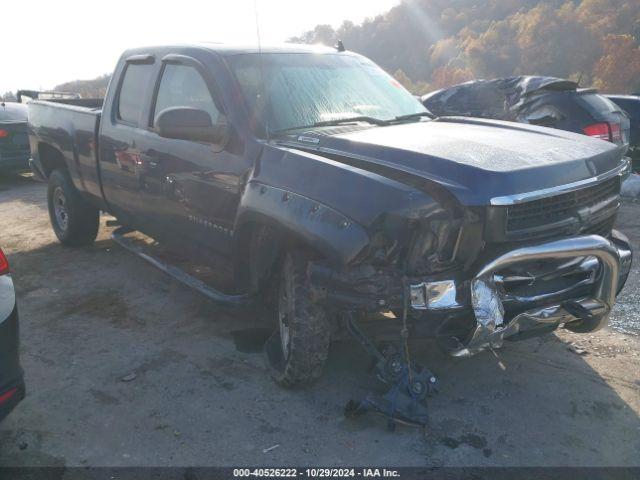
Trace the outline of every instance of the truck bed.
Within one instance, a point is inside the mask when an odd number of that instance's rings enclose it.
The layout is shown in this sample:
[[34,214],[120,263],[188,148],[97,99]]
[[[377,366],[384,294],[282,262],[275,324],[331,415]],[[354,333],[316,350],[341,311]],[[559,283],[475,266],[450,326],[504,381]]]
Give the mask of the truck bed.
[[53,103],[57,104],[83,108],[91,110],[101,110],[103,105],[104,99],[102,98],[84,98],[80,99],[59,99],[37,100],[30,103]]
[[102,200],[99,178],[98,165],[98,132],[103,101],[102,99],[55,99],[53,100],[37,100],[29,103],[30,144],[33,155],[38,155],[42,165],[46,168],[52,160],[48,155],[51,146],[62,153],[72,179],[77,189]]

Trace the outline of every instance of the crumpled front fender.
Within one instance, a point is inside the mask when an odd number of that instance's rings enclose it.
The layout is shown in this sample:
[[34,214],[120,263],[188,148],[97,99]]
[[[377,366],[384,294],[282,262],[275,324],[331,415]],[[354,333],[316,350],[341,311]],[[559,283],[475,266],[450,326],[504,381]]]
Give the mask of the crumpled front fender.
[[369,236],[364,228],[337,211],[321,203],[301,195],[254,181],[248,184],[241,203],[235,231],[240,231],[243,225],[249,222],[256,222],[275,227],[296,237],[321,254],[334,265],[349,265],[369,243]]

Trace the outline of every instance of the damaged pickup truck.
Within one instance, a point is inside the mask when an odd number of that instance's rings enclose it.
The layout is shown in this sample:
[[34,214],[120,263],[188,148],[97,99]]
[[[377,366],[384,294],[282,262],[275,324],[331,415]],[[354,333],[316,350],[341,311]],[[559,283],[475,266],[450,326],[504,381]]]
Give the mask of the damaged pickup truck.
[[536,335],[562,327],[578,332],[591,332],[606,325],[614,302],[628,275],[632,254],[627,239],[613,228],[619,204],[620,181],[629,168],[621,146],[564,131],[491,120],[463,118],[434,118],[412,95],[367,58],[341,49],[294,46],[254,49],[204,44],[127,50],[118,63],[104,101],[75,99],[29,102],[30,139],[34,174],[49,183],[48,198],[52,226],[62,244],[89,245],[97,236],[100,210],[114,215],[121,226],[115,237],[122,241],[126,231],[137,231],[188,252],[201,262],[213,255],[231,264],[233,281],[224,292],[180,273],[157,259],[153,262],[224,304],[237,305],[263,298],[273,308],[276,331],[266,345],[272,375],[279,384],[291,386],[319,378],[333,334],[344,322],[361,341],[379,353],[360,327],[366,319],[384,314],[385,326],[404,339],[434,336],[454,356],[466,356],[501,344],[504,339]]

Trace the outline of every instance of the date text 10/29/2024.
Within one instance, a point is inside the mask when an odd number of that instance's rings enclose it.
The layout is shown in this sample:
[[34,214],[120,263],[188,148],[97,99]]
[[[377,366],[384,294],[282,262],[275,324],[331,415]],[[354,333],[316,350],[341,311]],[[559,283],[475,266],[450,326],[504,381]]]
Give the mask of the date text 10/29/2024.
[[400,474],[397,470],[381,468],[306,468],[302,469],[292,468],[246,468],[242,469],[233,469],[233,478],[240,478],[244,477],[251,478],[359,478],[400,478]]

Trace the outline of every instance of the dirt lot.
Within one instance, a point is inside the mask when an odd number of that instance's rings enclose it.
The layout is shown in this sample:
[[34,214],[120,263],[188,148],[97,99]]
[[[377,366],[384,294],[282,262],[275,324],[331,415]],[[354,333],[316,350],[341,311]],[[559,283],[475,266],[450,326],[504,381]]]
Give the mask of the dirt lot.
[[[382,419],[372,416],[347,421],[342,414],[347,400],[362,396],[373,382],[365,372],[368,364],[358,345],[348,342],[334,344],[326,374],[314,388],[290,392],[276,387],[267,376],[259,345],[265,323],[263,315],[225,312],[114,244],[105,226],[95,246],[74,250],[60,247],[51,231],[45,205],[45,187],[26,178],[0,179],[0,244],[9,256],[19,297],[22,328],[22,350],[29,397],[0,427],[0,465],[115,466],[177,465],[181,466],[280,465],[470,465],[525,466],[556,465],[640,466],[640,338],[638,332],[640,277],[637,262],[614,315],[614,328],[583,337],[564,332],[524,342],[507,344],[503,350],[481,354],[471,359],[449,359],[428,343],[414,343],[413,350],[441,379],[441,392],[430,401],[432,423],[426,434],[408,427],[389,433]],[[640,249],[640,205],[624,204],[619,226]],[[568,347],[573,341],[587,352],[581,356]]]

